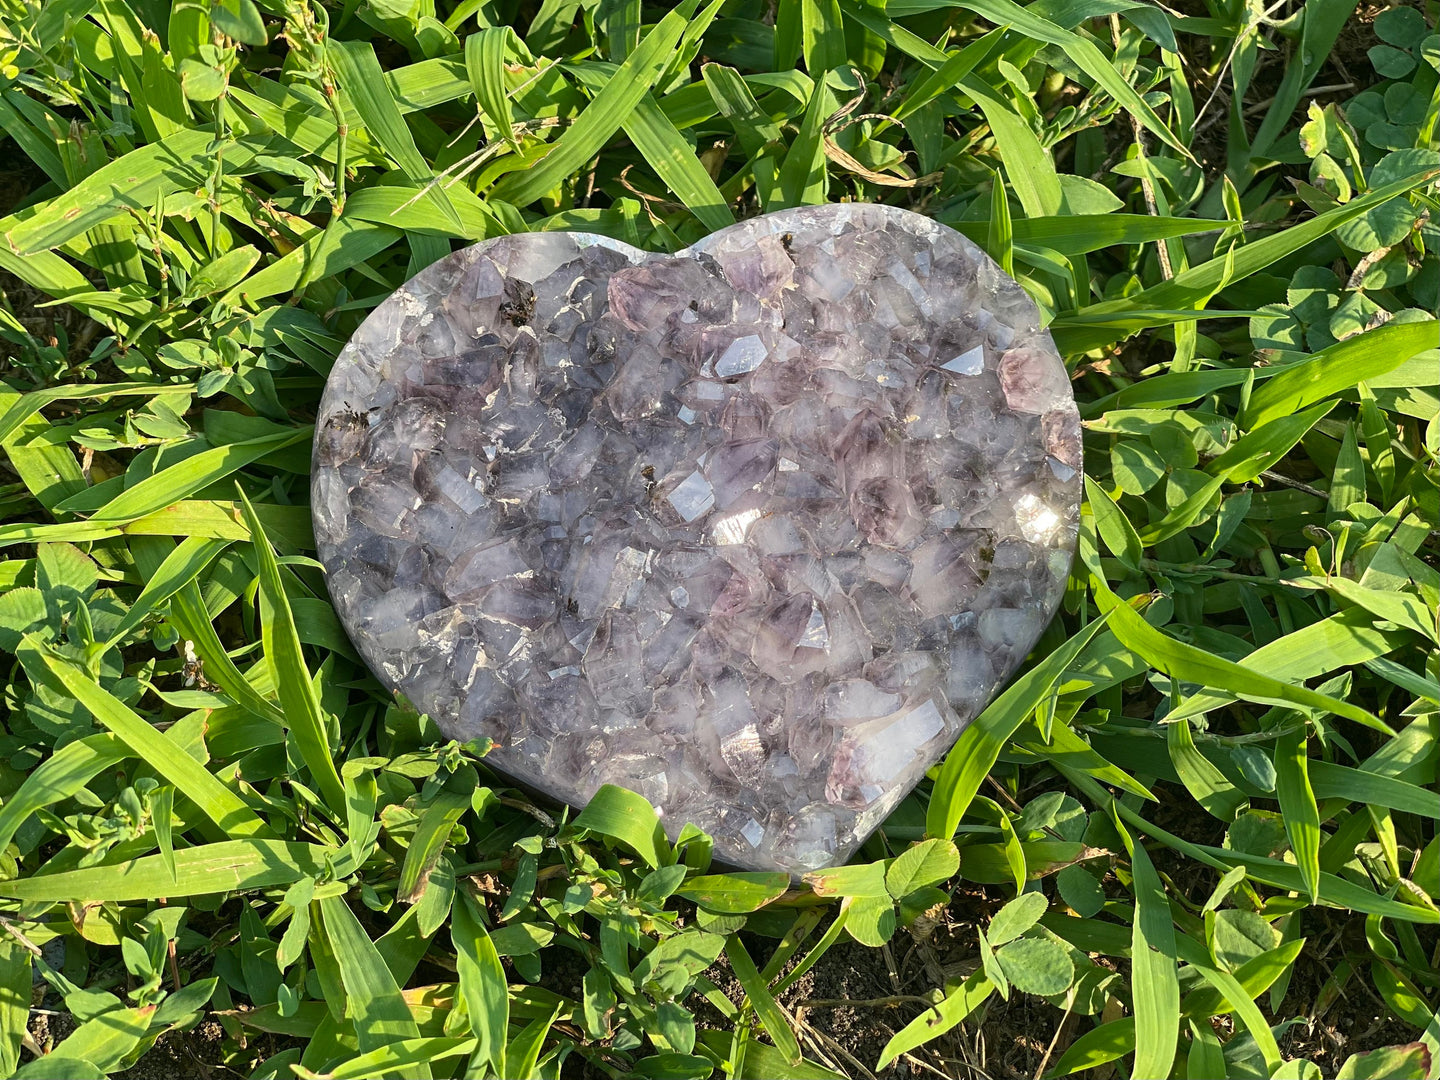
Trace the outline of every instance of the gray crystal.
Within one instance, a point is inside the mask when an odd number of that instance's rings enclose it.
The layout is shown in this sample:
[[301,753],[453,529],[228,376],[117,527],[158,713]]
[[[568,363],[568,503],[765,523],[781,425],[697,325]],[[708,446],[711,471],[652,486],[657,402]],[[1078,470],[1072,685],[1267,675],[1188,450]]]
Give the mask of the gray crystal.
[[1024,659],[1060,600],[1076,536],[1081,429],[1065,370],[1031,300],[964,236],[912,213],[887,207],[838,205],[778,212],[731,227],[674,256],[654,256],[590,234],[526,233],[479,244],[431,265],[373,312],[340,356],[328,383],[317,425],[313,495],[318,546],[341,619],[374,671],[456,737],[495,739],[490,761],[518,779],[577,805],[610,782],[654,801],[673,836],[688,821],[713,834],[718,856],[737,865],[801,872],[848,858]]

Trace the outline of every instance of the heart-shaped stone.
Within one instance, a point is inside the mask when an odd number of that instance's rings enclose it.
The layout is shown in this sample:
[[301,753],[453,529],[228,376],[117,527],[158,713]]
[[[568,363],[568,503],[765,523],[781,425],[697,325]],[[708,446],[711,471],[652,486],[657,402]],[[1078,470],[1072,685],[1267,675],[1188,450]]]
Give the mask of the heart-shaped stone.
[[713,835],[717,857],[736,865],[801,872],[846,859],[958,736],[1030,650],[1060,601],[1073,553],[1080,495],[1080,426],[1067,374],[1030,298],[965,236],[913,213],[874,204],[784,210],[732,226],[675,255],[655,255],[588,233],[531,233],[497,238],[453,254],[420,273],[370,314],[334,365],[318,416],[313,481],[314,529],[338,615],[375,673],[458,739],[493,738],[492,763],[519,780],[579,806],[606,782],[634,789],[657,805],[672,836],[689,821]]

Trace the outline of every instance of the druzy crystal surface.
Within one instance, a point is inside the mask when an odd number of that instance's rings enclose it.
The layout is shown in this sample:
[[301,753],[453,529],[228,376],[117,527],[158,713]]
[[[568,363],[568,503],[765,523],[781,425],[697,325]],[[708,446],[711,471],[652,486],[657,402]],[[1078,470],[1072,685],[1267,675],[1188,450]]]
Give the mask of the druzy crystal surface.
[[918,215],[884,206],[835,205],[778,212],[728,228],[673,256],[652,255],[595,235],[533,232],[476,244],[429,267],[377,308],[343,351],[329,379],[317,425],[313,494],[316,536],[339,617],[373,670],[458,739],[493,738],[492,763],[519,780],[577,805],[607,782],[638,791],[659,807],[672,836],[691,821],[714,836],[717,856],[736,865],[801,872],[846,859],[945,750],[1030,650],[1059,602],[1074,546],[1080,490],[1080,423],[1064,368],[1030,298],[965,237]]

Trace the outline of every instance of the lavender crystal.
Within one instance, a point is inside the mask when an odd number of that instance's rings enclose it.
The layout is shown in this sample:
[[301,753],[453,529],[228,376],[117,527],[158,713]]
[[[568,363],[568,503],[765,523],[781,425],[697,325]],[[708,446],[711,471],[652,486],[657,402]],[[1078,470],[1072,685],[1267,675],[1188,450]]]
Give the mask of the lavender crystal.
[[966,238],[919,215],[885,206],[834,205],[783,211],[734,225],[673,256],[651,255],[602,237],[570,233],[524,233],[475,245],[433,264],[374,310],[331,372],[318,419],[313,484],[316,538],[339,616],[373,670],[458,739],[494,738],[491,762],[518,779],[577,805],[607,782],[634,789],[656,804],[673,836],[688,821],[713,835],[718,857],[742,866],[801,872],[846,859],[955,739],[1030,650],[1060,601],[1075,542],[1080,488],[1080,424],[1065,369],[1028,296]]

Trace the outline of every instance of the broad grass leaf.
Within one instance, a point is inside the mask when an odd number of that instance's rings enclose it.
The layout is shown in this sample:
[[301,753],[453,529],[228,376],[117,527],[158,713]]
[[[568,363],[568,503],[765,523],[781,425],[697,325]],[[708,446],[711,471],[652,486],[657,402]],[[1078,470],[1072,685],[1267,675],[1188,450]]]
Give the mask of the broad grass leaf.
[[886,897],[888,893],[886,882],[886,868],[884,862],[865,863],[809,872],[803,877],[817,895],[848,897],[873,896]]
[[1233,821],[1237,813],[1248,805],[1248,798],[1196,747],[1188,720],[1180,720],[1166,725],[1167,748],[1176,771],[1187,790],[1208,813],[1223,821]]
[[1187,1063],[1187,1075],[1190,1080],[1206,1080],[1227,1074],[1227,1066],[1221,1045],[1208,1018],[1190,1019],[1191,1043]]
[[158,569],[148,576],[142,589],[124,616],[110,634],[107,644],[112,647],[122,641],[160,605],[196,578],[228,545],[227,541],[191,536],[183,539],[165,558]]
[[517,1078],[535,1075],[537,1064],[543,1050],[546,1037],[564,1009],[563,1003],[556,1002],[548,1015],[537,1017],[512,1037],[506,1051],[507,1066]]
[[1082,1070],[1094,1068],[1119,1059],[1134,1050],[1136,1042],[1136,1021],[1134,1017],[1123,1017],[1100,1025],[1076,1038],[1055,1063],[1046,1077],[1060,1077]]
[[[1259,648],[1239,661],[1239,666],[1275,679],[1297,682],[1353,665],[1369,663],[1391,652],[1408,638],[1403,632],[1377,630],[1369,613],[1359,610],[1348,610],[1302,627]],[[1224,687],[1212,686],[1186,700],[1161,719],[1166,722],[1203,713],[1221,706],[1243,695],[1228,693]]]
[[1124,512],[1110,495],[1088,476],[1084,476],[1084,484],[1088,503],[1095,518],[1095,528],[1108,550],[1129,570],[1138,571],[1143,552],[1142,540]]
[[932,837],[953,837],[971,801],[1008,740],[1047,696],[1067,669],[1104,624],[1103,618],[1090,623],[1034,668],[1017,679],[964,730],[942,765],[926,815],[926,833]]
[[[1238,966],[1232,973],[1236,981],[1252,999],[1265,992],[1289,971],[1305,947],[1304,939],[1297,939],[1255,956]],[[1213,986],[1207,985],[1191,990],[1182,1001],[1182,1015],[1191,1018],[1204,1018],[1233,1012],[1234,1008],[1226,996]],[[1188,961],[1191,955],[1182,946],[1182,953]]]
[[149,1005],[141,1007],[114,1009],[82,1023],[51,1050],[44,1060],[55,1062],[76,1062],[78,1071],[82,1074],[87,1063],[107,1073],[118,1069],[130,1054],[139,1048],[148,1031],[156,1006]]
[[240,283],[260,258],[260,251],[252,245],[245,245],[226,252],[199,269],[187,284],[186,295],[197,298],[232,288]]
[[688,879],[677,891],[678,895],[693,902],[702,909],[718,914],[747,914],[757,910],[783,895],[790,887],[789,874],[760,872],[737,872],[726,874],[699,876]]
[[390,90],[372,45],[365,41],[332,41],[327,44],[327,54],[333,62],[338,82],[369,132],[414,184],[423,186],[424,198],[433,203],[455,229],[462,228],[460,220],[443,187],[430,185],[434,172],[421,154]]
[[298,428],[292,431],[204,450],[139,481],[119,494],[91,516],[91,521],[124,523],[168,507],[276,451],[308,439],[312,434],[310,428]]
[[[114,733],[133,755],[145,761],[190,800],[215,824],[217,837],[269,837],[270,829],[246,803],[197,761],[70,662],[31,636],[21,645],[19,655],[31,677],[71,695],[92,714],[96,721]],[[155,895],[170,895],[163,890]]]
[[262,642],[275,674],[279,697],[290,733],[300,754],[332,812],[338,815],[347,802],[329,745],[329,724],[321,707],[319,697],[307,667],[274,550],[250,501],[237,486],[257,563],[261,606]]
[[1264,1059],[1267,1071],[1273,1075],[1283,1059],[1268,1022],[1254,1001],[1231,974],[1192,961],[1189,966],[1226,997],[1234,1008],[1237,1018],[1257,1044]]
[[1059,215],[1063,202],[1063,194],[1053,162],[1028,124],[995,89],[978,76],[963,76],[959,83],[966,94],[975,99],[991,128],[1013,188],[1027,216],[1033,218]]
[[[714,1066],[710,1058],[704,1056],[673,1053],[660,1053],[640,1059],[634,1067],[634,1075],[651,1080],[705,1080],[713,1074]],[[774,1073],[777,1077],[784,1074]]]
[[[401,994],[399,986],[375,946],[341,896],[329,896],[318,901],[326,933],[338,964],[347,999],[347,1014],[353,1020],[356,1037],[362,1054],[405,1039],[417,1039],[420,1035],[413,1014]],[[429,1067],[417,1066],[413,1073],[418,1077],[429,1077]]]
[[631,114],[666,66],[696,5],[694,0],[686,0],[662,19],[627,57],[616,73],[555,142],[543,158],[530,169],[507,176],[492,189],[491,196],[517,206],[528,205],[552,190],[597,154]]
[[1296,364],[1289,365],[1254,392],[1240,419],[1245,427],[1254,428],[1393,370],[1419,352],[1434,348],[1440,327],[1433,319],[1414,323],[1391,322],[1337,343]]
[[1336,799],[1418,815],[1433,819],[1440,818],[1440,800],[1436,800],[1434,791],[1402,780],[1313,758],[1306,761],[1306,770],[1316,800]]
[[[325,1073],[326,1080],[363,1080],[380,1075],[418,1075],[420,1069],[431,1063],[469,1054],[477,1044],[474,1038],[441,1037],[403,1039],[353,1057]],[[317,1076],[307,1070],[300,1070],[300,1076]]]
[[947,56],[943,63],[911,84],[904,99],[892,114],[896,120],[904,121],[907,117],[925,107],[941,95],[953,91],[961,79],[968,75],[991,54],[1004,37],[1005,29],[999,28],[969,42],[964,47]]
[[805,205],[815,205],[825,202],[828,180],[822,133],[823,125],[832,108],[834,96],[828,88],[822,73],[817,74],[799,132],[791,143],[778,172],[779,204],[766,204],[766,211]]
[[14,1074],[15,1080],[107,1080],[108,1073],[88,1060],[77,1058],[65,1059],[56,1057],[52,1054],[30,1061]]
[[[22,900],[75,901],[99,899],[118,901],[201,895],[289,885],[303,876],[316,877],[328,872],[337,855],[336,849],[303,843],[260,839],[249,839],[199,845],[175,851],[175,876],[158,855],[10,881],[0,882],[0,895]],[[348,862],[337,865],[336,872],[349,873]]]
[[1206,466],[1208,472],[1233,484],[1249,482],[1277,463],[1322,419],[1335,407],[1336,401],[1327,401],[1298,413],[1288,413],[1255,428],[1239,439],[1223,453],[1212,459]]
[[1387,725],[1365,710],[1302,686],[1289,684],[1170,637],[1146,623],[1144,619],[1100,582],[1092,577],[1101,609],[1109,612],[1111,627],[1117,638],[1135,653],[1172,678],[1226,690],[1240,697],[1274,705],[1300,705],[1330,711],[1387,734],[1394,734]]
[[194,391],[191,385],[165,385],[141,382],[118,382],[105,385],[64,385],[44,388],[18,396],[0,417],[0,442],[5,442],[46,406],[61,401],[91,400],[103,402],[126,397],[141,396],[153,399],[175,396],[188,398]]
[[911,847],[895,858],[885,873],[885,885],[891,896],[899,899],[925,886],[932,885],[952,877],[959,868],[960,855],[952,841],[944,838],[931,838]]
[[881,1071],[902,1054],[907,1053],[944,1034],[956,1026],[988,999],[994,988],[982,972],[976,971],[964,980],[950,987],[941,1001],[905,1026],[887,1042],[876,1065],[876,1071]]
[[19,1064],[22,1040],[26,1037],[33,986],[31,953],[15,940],[0,942],[0,1074],[13,1075]]
[[412,839],[406,850],[397,889],[397,898],[403,902],[414,902],[424,890],[425,880],[449,842],[452,828],[470,808],[476,777],[474,770],[466,770],[454,776],[447,786],[423,812]]
[[814,77],[847,64],[846,41],[840,7],[837,0],[797,0],[801,15],[802,53],[807,71]]
[[644,797],[626,789],[607,784],[600,787],[584,809],[573,821],[573,826],[619,841],[641,856],[652,869],[674,862],[674,854],[668,844],[662,827],[653,807]]
[[1290,842],[1306,891],[1314,904],[1320,903],[1320,817],[1307,769],[1307,725],[1300,724],[1280,734],[1276,740],[1274,756],[1276,771],[1276,791]]
[[543,924],[517,921],[498,928],[488,935],[497,954],[501,956],[521,956],[534,954],[549,944],[554,937],[554,931]]
[[501,137],[518,149],[512,129],[513,120],[510,100],[505,81],[505,63],[507,50],[515,32],[510,26],[487,26],[466,38],[464,48],[466,69],[478,104]]
[[1324,581],[1324,587],[1348,602],[1364,609],[1380,620],[1390,622],[1440,643],[1440,630],[1437,630],[1434,608],[1411,593],[1368,588],[1339,575],[1333,575]]
[[730,962],[731,969],[744,991],[753,1011],[779,1051],[790,1065],[798,1065],[803,1058],[789,1019],[777,1003],[738,936],[729,938],[725,947],[725,953]]
[[1168,898],[1164,886],[1140,840],[1132,840],[1117,817],[1114,822],[1131,856],[1136,915],[1132,930],[1132,990],[1136,1045],[1133,1075],[1147,1077],[1168,1076],[1175,1057],[1180,1018],[1180,996],[1176,955],[1176,940]]
[[1432,1066],[1432,1051],[1420,1041],[1407,1044],[1388,1047],[1352,1055],[1342,1064],[1335,1080],[1425,1080],[1430,1075]]
[[490,1063],[496,1076],[507,1076],[505,1062],[509,1008],[507,980],[496,948],[485,928],[475,903],[467,892],[462,891],[452,909],[452,940],[456,949],[460,992],[465,1001],[472,1031],[479,1041],[474,1058]]

